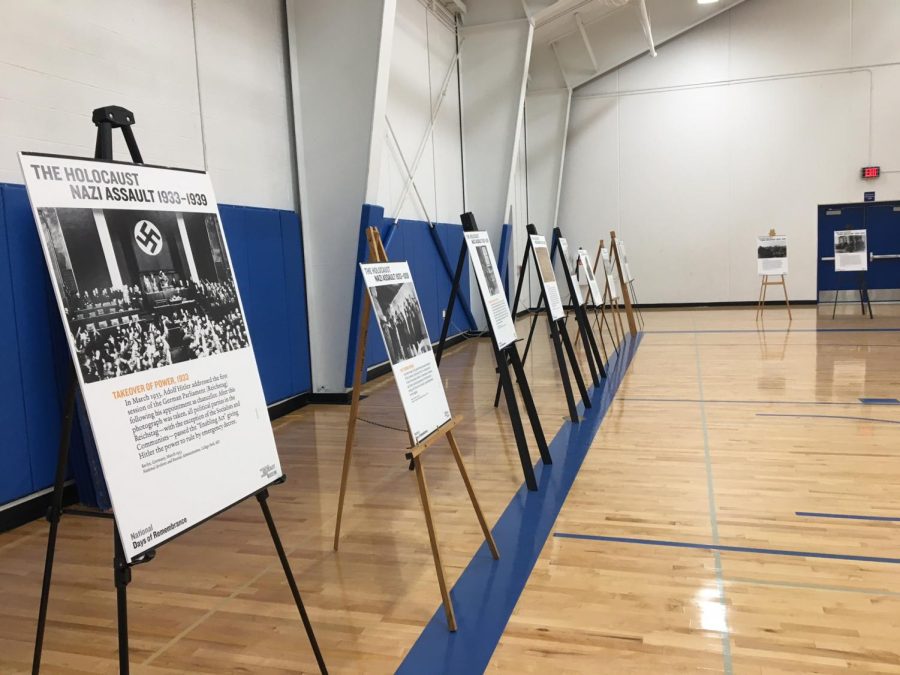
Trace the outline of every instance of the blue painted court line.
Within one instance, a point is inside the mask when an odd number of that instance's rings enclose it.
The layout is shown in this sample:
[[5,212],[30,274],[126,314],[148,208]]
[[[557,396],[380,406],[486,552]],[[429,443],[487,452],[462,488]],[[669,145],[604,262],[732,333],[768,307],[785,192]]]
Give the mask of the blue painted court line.
[[766,413],[756,413],[756,416],[775,417],[810,418],[835,419],[874,422],[890,424],[900,424],[900,421],[894,420],[853,416],[833,415],[809,414]]
[[803,551],[746,547],[675,541],[581,534],[556,532],[553,536],[561,538],[656,546],[706,550],[726,552],[749,553],[755,554],[826,559],[860,562],[866,562],[892,564],[900,564],[900,558],[895,558]]
[[549,446],[554,464],[546,466],[539,462],[534,466],[539,489],[532,493],[522,484],[492,530],[500,555],[499,561],[493,561],[486,544],[482,544],[450,592],[459,628],[456,633],[449,633],[443,608],[439,606],[396,672],[401,673],[479,673],[485,670],[522,592],[602,421],[641,341],[641,334],[635,339],[628,339],[618,355],[612,354],[607,370],[609,375],[599,386],[590,390],[591,408],[586,410],[579,404],[580,423],[565,422]]
[[900,401],[896,398],[859,398],[860,402],[865,405],[900,405]]
[[726,404],[776,405],[796,405],[851,406],[868,405],[861,400],[841,402],[825,401],[788,401],[766,400],[742,400],[720,399],[706,399],[672,398],[636,397],[619,397],[619,400],[625,402],[652,402],[685,403]]
[[841,514],[797,511],[795,516],[808,517],[856,520],[886,522],[900,522],[900,517],[877,516],[869,515]]
[[742,333],[869,333],[900,332],[900,328],[893,328],[886,327],[882,328],[816,328],[804,329],[800,328],[774,329],[709,329],[687,330],[682,329],[664,330],[647,330],[642,332],[646,334],[719,334]]

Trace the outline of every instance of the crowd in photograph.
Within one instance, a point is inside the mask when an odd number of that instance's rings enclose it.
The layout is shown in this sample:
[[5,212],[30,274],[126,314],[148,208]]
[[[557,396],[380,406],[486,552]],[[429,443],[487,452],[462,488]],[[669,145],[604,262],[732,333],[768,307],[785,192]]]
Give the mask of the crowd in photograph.
[[386,307],[379,306],[379,318],[391,362],[396,363],[426,352],[431,349],[429,338],[422,321],[421,310],[417,302],[411,297],[397,298]]
[[[237,302],[236,292],[231,282],[192,281],[182,285],[176,281],[171,285],[144,292],[138,286],[115,288],[97,289],[72,295],[75,300],[70,307],[80,312],[96,307],[113,306],[133,313],[119,320],[100,320],[103,315],[73,321],[70,310],[70,321],[84,379],[88,382],[103,380],[162,366],[239,349],[248,346],[246,327]],[[179,302],[153,308],[150,295],[164,288],[180,288]]]

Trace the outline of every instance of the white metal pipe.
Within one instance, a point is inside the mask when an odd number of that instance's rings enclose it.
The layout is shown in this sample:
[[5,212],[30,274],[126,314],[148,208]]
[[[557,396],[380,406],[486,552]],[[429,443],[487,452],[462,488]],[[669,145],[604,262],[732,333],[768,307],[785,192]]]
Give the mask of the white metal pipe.
[[455,67],[459,58],[458,52],[453,58],[444,79],[438,99],[433,111],[429,125],[420,143],[415,156],[411,165],[410,176],[405,184],[400,197],[399,202],[396,207],[395,213],[399,214],[400,210],[405,202],[410,188],[413,184],[413,178],[426,148],[428,140],[433,132],[434,127],[448,88]]

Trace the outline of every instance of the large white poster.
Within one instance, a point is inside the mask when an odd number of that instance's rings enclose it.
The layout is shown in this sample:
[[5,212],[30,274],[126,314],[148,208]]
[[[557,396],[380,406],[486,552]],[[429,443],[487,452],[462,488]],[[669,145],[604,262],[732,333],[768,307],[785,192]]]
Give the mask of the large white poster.
[[476,279],[485,302],[488,317],[499,348],[503,348],[517,340],[515,328],[488,235],[486,232],[464,232],[467,249],[475,271]]
[[282,474],[257,368],[210,180],[206,173],[27,153],[20,153],[20,161],[88,415],[127,559],[154,547],[269,484]]
[[617,301],[622,299],[621,290],[619,286],[619,280],[615,268],[615,263],[611,258],[609,250],[604,247],[601,250],[601,257],[606,275],[607,279],[607,283],[610,290],[611,299]]
[[535,260],[547,303],[554,321],[566,317],[546,242],[545,237],[540,235],[529,235]]
[[421,308],[408,264],[404,262],[360,264],[376,318],[396,380],[408,426],[415,443],[421,441],[449,420],[451,415]]
[[867,232],[863,229],[858,230],[834,231],[834,247],[835,271],[841,272],[852,271],[866,271],[868,263],[867,240]]
[[786,275],[788,271],[787,248],[787,236],[781,235],[777,236],[757,236],[757,252],[758,274],[762,276],[769,275]]
[[622,269],[626,283],[632,283],[634,280],[630,267],[624,242],[620,239],[616,239],[614,240],[619,257],[619,261],[622,266]]
[[584,302],[577,276],[577,258],[571,256],[569,250],[566,238],[560,237],[559,243],[562,254],[565,258],[572,282],[571,286],[574,290],[575,297],[572,299],[578,306],[582,306]]
[[589,256],[585,249],[579,247],[578,254],[578,262],[585,274],[587,280],[591,298],[593,305],[598,305],[602,303],[603,295],[597,282]]

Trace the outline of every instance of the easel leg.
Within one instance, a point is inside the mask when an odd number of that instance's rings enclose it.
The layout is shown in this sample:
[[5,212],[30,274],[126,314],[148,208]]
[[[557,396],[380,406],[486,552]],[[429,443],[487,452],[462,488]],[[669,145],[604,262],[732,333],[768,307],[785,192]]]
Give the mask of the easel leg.
[[571,367],[585,408],[590,408],[591,404],[577,361],[577,357],[566,329],[563,325],[560,330],[561,338],[570,362]]
[[837,308],[839,290],[837,289],[836,288],[833,305],[832,319],[834,319],[836,314],[836,306]]
[[607,333],[609,336],[614,347],[616,354],[619,354],[619,346],[616,337],[613,333],[610,323],[606,315],[605,302],[605,293],[603,301],[600,307],[601,327],[601,336],[602,334],[602,324],[606,324]]
[[[543,294],[542,294],[536,310],[532,317],[528,336],[522,358],[522,363],[524,363],[531,345],[536,325],[540,315],[540,311],[543,300]],[[502,384],[498,381],[497,389],[495,394],[494,407],[498,407],[501,391]]]
[[129,671],[129,647],[127,609],[127,586],[131,579],[131,569],[127,563],[115,523],[113,523],[114,549],[114,580],[116,589],[117,607],[119,675],[127,675]]
[[509,367],[505,351],[495,351],[496,359],[499,372],[501,385],[504,392],[509,416],[515,439],[518,452],[520,459],[527,488],[532,491],[537,490],[536,480],[528,449],[515,394],[509,372]]
[[758,298],[756,317],[757,322],[759,320],[763,305],[763,291],[765,287],[765,281],[766,277],[764,276],[761,282]]
[[558,329],[555,321],[550,323],[550,330],[564,391],[569,411],[570,418],[573,423],[578,423],[580,422],[566,365]]
[[461,454],[451,430],[447,434],[447,439],[468,493],[471,502],[484,535],[485,539],[491,552],[493,559],[497,560],[500,556],[494,540],[474,491],[474,489],[467,474]]
[[339,493],[339,498],[333,545],[333,550],[338,551],[344,503],[351,459],[360,399],[362,373],[364,366],[364,356],[370,315],[371,303],[367,293],[364,297],[361,318],[360,333],[355,362],[354,380],[345,449]]
[[551,464],[552,460],[530,389],[522,364],[515,345],[509,351],[510,360],[522,397],[539,450],[542,460],[544,464]]
[[65,476],[67,471],[68,454],[73,424],[77,386],[74,372],[72,372],[63,410],[58,457],[54,483],[53,500],[47,516],[50,523],[45,560],[33,659],[32,672],[35,675],[40,671],[43,641],[45,632],[50,590],[59,522],[61,515]]
[[792,314],[786,286],[786,282],[783,275],[781,275],[781,284],[783,288],[785,299],[786,306],[788,313],[789,317],[789,321],[792,320]]
[[308,638],[320,670],[323,675],[327,674],[327,669],[303,603],[293,574],[273,519],[267,502],[268,490],[263,488],[256,496],[260,506],[294,599],[299,612]]
[[449,629],[452,633],[457,630],[457,626],[451,598],[447,587],[431,512],[426,482],[420,456],[416,456],[413,461],[428,532],[438,581]]

